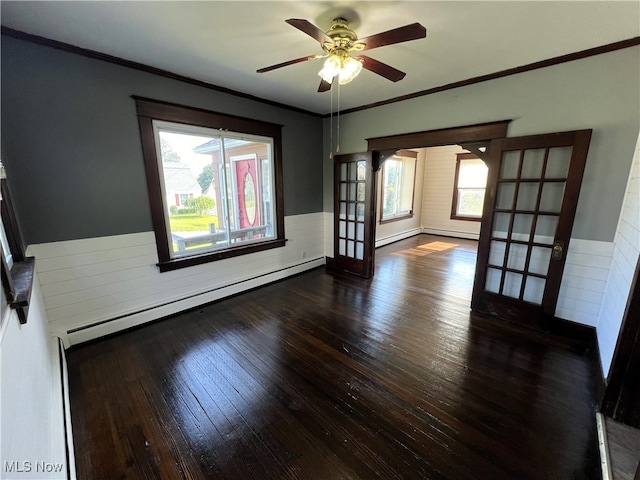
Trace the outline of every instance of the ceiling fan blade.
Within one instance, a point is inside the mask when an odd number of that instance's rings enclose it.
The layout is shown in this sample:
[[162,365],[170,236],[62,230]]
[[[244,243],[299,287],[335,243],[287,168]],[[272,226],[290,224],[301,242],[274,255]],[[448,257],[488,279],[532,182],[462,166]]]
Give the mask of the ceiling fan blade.
[[406,75],[406,73],[394,68],[389,65],[379,61],[367,56],[362,55],[356,58],[363,60],[363,68],[373,72],[393,82],[396,82],[403,79]]
[[418,23],[415,23],[356,40],[356,44],[364,44],[364,48],[361,50],[368,50],[380,47],[418,39],[426,37],[426,28]]
[[280,68],[302,62],[316,59],[322,57],[322,55],[312,55],[291,60],[263,68],[257,70],[257,73],[263,73],[271,71]]
[[318,93],[325,92],[331,89],[332,85],[331,83],[327,82],[323,79],[322,78],[319,86],[318,89]]
[[316,40],[321,44],[325,42],[333,42],[331,38],[324,32],[319,28],[308,21],[304,19],[287,19],[286,22],[296,28],[310,36]]

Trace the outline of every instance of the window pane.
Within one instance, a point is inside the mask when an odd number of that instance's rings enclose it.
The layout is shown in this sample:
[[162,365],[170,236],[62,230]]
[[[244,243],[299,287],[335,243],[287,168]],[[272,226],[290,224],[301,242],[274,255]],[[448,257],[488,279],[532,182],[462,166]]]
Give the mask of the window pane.
[[481,189],[461,189],[458,193],[458,197],[457,214],[463,216],[482,217],[485,189]]
[[508,257],[507,264],[507,268],[523,271],[524,269],[528,248],[526,245],[516,244],[510,244]]
[[491,241],[490,246],[488,262],[491,265],[499,267],[504,267],[504,260],[506,249],[506,243],[499,241]]
[[531,237],[531,230],[534,216],[530,214],[515,214],[513,217],[513,223],[512,230],[511,239],[523,241],[528,242]]
[[554,147],[549,149],[548,162],[545,175],[546,178],[566,178],[568,171],[572,150],[572,146],[568,146],[564,147]]
[[0,243],[2,246],[2,251],[5,258],[6,263],[9,269],[11,269],[13,262],[13,258],[6,235],[4,227],[4,224],[0,222]]
[[544,290],[546,282],[545,280],[540,278],[534,277],[527,277],[524,291],[523,300],[526,301],[537,304],[541,304],[543,299]]
[[348,222],[347,238],[351,240],[355,239],[355,224],[352,222]]
[[516,204],[516,210],[525,210],[531,211],[535,210],[539,188],[540,188],[540,184],[536,182],[531,183],[527,182],[522,182],[519,187],[518,196]]
[[541,247],[533,247],[531,253],[530,263],[529,268],[529,272],[538,274],[542,275],[546,275],[548,271],[549,266],[551,259],[551,248]]
[[384,169],[383,176],[384,182],[382,190],[383,190],[383,201],[382,218],[387,218],[396,214],[399,185],[399,175],[401,175],[401,162],[393,159],[389,159],[384,162]]
[[357,165],[357,180],[361,181],[365,181],[366,179],[366,162],[364,161],[359,161]]
[[511,220],[511,215],[507,213],[496,212],[494,215],[494,219],[492,233],[492,237],[505,239],[508,237],[510,220]]
[[545,183],[543,187],[540,207],[540,211],[549,212],[560,212],[561,210],[564,192],[565,184],[564,182],[553,183]]
[[[229,232],[229,243],[234,244],[249,242],[272,237],[274,230],[272,208],[271,161],[271,143],[267,141],[249,140],[225,137],[224,144],[225,172],[228,172],[225,179],[227,208],[225,227]],[[253,190],[246,187],[253,184]]]
[[462,155],[458,155],[456,173],[456,183],[455,202],[454,209],[455,213],[452,218],[460,217],[481,218],[484,204],[484,197],[487,179],[488,169],[484,162],[477,158],[461,158]]
[[209,150],[218,153],[221,147],[219,139],[208,135],[202,130],[187,132],[182,129],[168,126],[157,130],[165,203],[165,211],[168,218],[169,231],[168,233],[172,256],[184,256],[214,248],[218,243],[211,234],[220,224],[221,219],[215,212],[215,188],[213,184],[215,166],[211,163],[210,156],[202,154],[196,150],[199,146],[206,145]]
[[556,233],[558,221],[558,216],[541,215],[537,217],[537,222],[534,237],[534,242],[547,244],[552,244],[554,240]]
[[398,216],[407,215],[413,211],[413,202],[415,175],[415,167],[416,159],[412,157],[405,157],[395,156],[386,160],[383,167],[382,200],[382,206],[381,219],[389,219]]
[[515,298],[520,298],[520,292],[522,281],[522,275],[518,273],[509,272],[505,272],[504,282],[502,295],[510,297]]
[[502,271],[498,269],[492,268],[488,268],[487,270],[485,286],[485,290],[489,292],[495,293],[499,293],[500,289],[500,284],[502,276]]
[[276,233],[273,176],[272,143],[270,139],[221,137],[213,130],[154,121],[161,168],[171,257],[181,257],[229,247],[247,242],[254,242],[275,237]]
[[458,188],[480,188],[484,189],[486,185],[488,168],[482,160],[478,159],[461,159],[460,161],[458,179]]
[[[165,272],[265,250],[284,247],[285,243],[283,197],[282,189],[275,186],[282,184],[282,126],[173,104],[170,108],[164,103],[146,99],[136,98],[145,171],[150,180],[148,188],[153,228],[157,240],[158,266],[161,272]],[[227,131],[224,127],[231,119],[240,133]],[[247,242],[251,242],[251,248],[243,248]]]
[[526,179],[534,178],[535,179],[541,178],[543,165],[544,161],[545,149],[528,149],[530,150],[525,150],[521,174],[521,178]]
[[513,202],[515,194],[515,189],[516,183],[512,182],[505,182],[498,185],[496,204],[496,209],[504,209],[509,210],[513,208]]
[[520,162],[520,156],[521,152],[516,150],[517,151],[504,151],[500,168],[500,179],[516,179],[518,175],[519,166]]

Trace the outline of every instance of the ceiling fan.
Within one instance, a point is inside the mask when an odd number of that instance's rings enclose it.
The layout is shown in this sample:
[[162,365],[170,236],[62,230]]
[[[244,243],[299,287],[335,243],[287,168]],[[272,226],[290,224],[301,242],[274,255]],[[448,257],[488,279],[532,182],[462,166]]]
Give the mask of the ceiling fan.
[[333,80],[337,77],[340,84],[344,85],[354,79],[363,68],[375,73],[391,81],[396,82],[404,78],[406,74],[398,69],[365,55],[351,55],[352,52],[357,52],[418,39],[426,37],[426,29],[420,23],[414,23],[359,39],[354,31],[350,29],[347,20],[341,17],[334,19],[330,28],[326,33],[305,19],[289,19],[285,22],[317,40],[325,53],[302,57],[259,69],[256,73],[262,73],[298,63],[321,58],[326,58],[323,68],[319,73],[321,80],[318,92],[330,91]]

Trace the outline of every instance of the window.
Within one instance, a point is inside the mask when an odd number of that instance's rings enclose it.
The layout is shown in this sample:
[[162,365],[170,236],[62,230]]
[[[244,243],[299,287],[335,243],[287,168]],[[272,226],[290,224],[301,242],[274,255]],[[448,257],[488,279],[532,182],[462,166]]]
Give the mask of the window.
[[143,99],[136,98],[159,261],[161,272],[277,247],[284,246],[284,218],[282,206],[281,169],[281,126]]
[[[13,255],[9,246],[8,240],[5,231],[4,224],[0,223],[0,246],[2,250],[2,256],[4,257],[4,261],[9,271],[13,265]],[[2,199],[0,196],[0,202]]]
[[415,183],[415,172],[417,153],[409,150],[404,150],[399,152],[384,161],[382,169],[382,186],[380,223],[409,218],[413,216],[414,187]]
[[2,264],[2,283],[3,289],[2,306],[4,311],[5,302],[16,312],[20,323],[25,324],[27,320],[35,267],[35,258],[24,256],[24,248],[17,221],[11,200],[3,166],[0,161],[0,209],[2,219],[0,233],[0,260]]
[[474,155],[470,153],[457,154],[451,218],[461,220],[481,221],[487,177],[487,167],[484,162]]

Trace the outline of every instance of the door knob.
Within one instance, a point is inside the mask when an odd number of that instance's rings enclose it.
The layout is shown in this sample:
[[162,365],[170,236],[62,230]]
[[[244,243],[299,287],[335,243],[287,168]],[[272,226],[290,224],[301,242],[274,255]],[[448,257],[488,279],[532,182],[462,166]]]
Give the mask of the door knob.
[[553,245],[552,254],[552,259],[555,260],[560,260],[563,258],[564,248],[564,242],[560,241],[555,241]]

